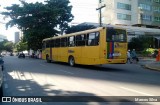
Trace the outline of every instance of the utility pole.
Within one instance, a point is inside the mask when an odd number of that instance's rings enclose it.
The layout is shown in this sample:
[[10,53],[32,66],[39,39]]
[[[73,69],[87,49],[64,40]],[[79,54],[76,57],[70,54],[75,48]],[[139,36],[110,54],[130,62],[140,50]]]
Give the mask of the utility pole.
[[[99,10],[99,22],[101,28],[102,26],[102,14],[101,9],[105,7],[106,5],[105,4],[96,9],[97,10]],[[103,1],[99,0],[99,4]]]

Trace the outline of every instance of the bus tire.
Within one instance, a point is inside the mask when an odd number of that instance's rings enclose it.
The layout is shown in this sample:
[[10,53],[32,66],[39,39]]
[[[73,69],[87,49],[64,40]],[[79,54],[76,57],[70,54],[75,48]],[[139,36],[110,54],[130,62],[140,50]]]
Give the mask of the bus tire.
[[73,67],[75,65],[75,61],[73,56],[70,56],[69,59],[69,65]]
[[47,63],[51,63],[51,60],[50,60],[48,55],[46,55],[46,59]]

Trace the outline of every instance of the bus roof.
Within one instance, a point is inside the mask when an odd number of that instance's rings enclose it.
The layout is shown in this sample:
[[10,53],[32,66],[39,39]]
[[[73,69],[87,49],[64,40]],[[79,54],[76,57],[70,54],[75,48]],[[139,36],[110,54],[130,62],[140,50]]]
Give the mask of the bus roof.
[[43,39],[43,41],[45,41],[59,38],[67,37],[75,35],[78,35],[87,33],[94,32],[98,31],[104,28],[105,27],[99,27],[99,28],[87,30],[73,33],[67,34],[61,36],[57,36]]
[[[73,33],[67,34],[61,36],[57,36],[43,39],[43,41],[46,41],[54,39],[67,37],[77,35],[83,34],[87,33],[94,32],[104,29],[105,27],[99,27],[98,28],[86,30],[85,31],[81,31]],[[122,29],[124,28],[117,27],[116,27],[108,26],[110,27],[106,27],[107,28],[111,28]],[[125,30],[126,29],[124,29],[124,30]]]

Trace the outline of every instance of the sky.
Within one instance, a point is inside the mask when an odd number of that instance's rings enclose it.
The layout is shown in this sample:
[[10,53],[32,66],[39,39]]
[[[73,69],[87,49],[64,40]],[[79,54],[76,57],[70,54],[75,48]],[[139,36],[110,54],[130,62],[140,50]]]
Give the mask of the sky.
[[[70,0],[72,7],[73,5],[72,12],[73,16],[74,14],[74,20],[70,23],[73,24],[78,24],[84,22],[98,22],[98,11],[96,11],[96,9],[98,6],[98,0]],[[8,28],[6,31],[5,22],[6,24],[9,20],[10,19],[5,19],[4,21],[3,17],[5,16],[1,15],[0,16],[0,35],[3,35],[8,37],[6,38],[10,41],[14,41],[14,33],[18,31],[19,31],[16,27]],[[9,6],[11,6],[13,4],[18,4],[19,2],[19,0],[0,0],[0,12],[1,12],[5,11],[4,7]],[[34,2],[39,1],[37,2],[42,2],[45,0],[24,0],[27,2]]]

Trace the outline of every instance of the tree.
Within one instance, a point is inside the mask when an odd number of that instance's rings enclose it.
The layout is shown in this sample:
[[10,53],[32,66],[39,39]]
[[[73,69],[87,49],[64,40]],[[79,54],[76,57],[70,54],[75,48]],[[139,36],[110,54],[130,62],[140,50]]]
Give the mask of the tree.
[[0,51],[1,53],[4,49],[4,42],[2,42],[4,41],[0,42]]
[[13,42],[7,40],[3,40],[5,41],[0,42],[0,52],[2,52],[4,50],[10,52],[14,51],[13,50]]
[[21,0],[21,5],[19,5],[15,4],[9,7],[7,7],[5,8],[9,11],[7,12],[2,12],[2,15],[6,15],[4,16],[12,18],[11,19],[6,25],[7,27],[17,25],[19,29],[23,32],[25,38],[28,43],[28,47],[34,50],[40,49],[42,44],[41,44],[43,39],[46,38],[54,36],[56,36],[59,32],[57,28],[58,26],[61,32],[68,28],[68,22],[70,22],[73,20],[73,16],[71,13],[72,6],[69,5],[69,0],[46,0],[44,4],[42,3],[37,2],[33,4],[34,3],[28,3],[24,1]]
[[153,46],[154,42],[153,37],[145,36],[141,35],[143,36],[136,37],[131,39],[131,42],[130,40],[128,47],[129,45],[129,49],[134,49],[141,50],[141,51],[147,48],[149,48]]
[[4,46],[4,50],[5,50],[9,52],[13,52],[13,42],[9,41],[5,43]]
[[17,43],[16,43],[15,47],[17,52],[21,52],[27,50],[28,48],[27,42],[23,42],[21,41]]
[[95,26],[91,25],[77,25],[75,26],[70,27],[66,30],[66,34],[77,32],[86,30],[91,29],[97,28]]

